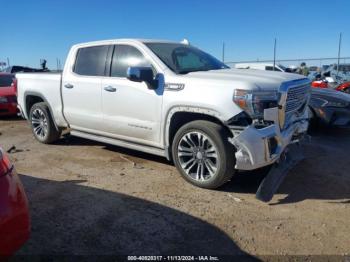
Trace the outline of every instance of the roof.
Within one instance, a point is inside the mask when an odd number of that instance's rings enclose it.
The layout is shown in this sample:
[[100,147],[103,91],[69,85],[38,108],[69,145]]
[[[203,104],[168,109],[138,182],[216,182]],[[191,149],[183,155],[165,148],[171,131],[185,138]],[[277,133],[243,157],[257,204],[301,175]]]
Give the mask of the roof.
[[74,46],[89,45],[96,45],[111,44],[121,42],[125,42],[144,43],[154,43],[152,42],[161,43],[180,43],[180,41],[163,40],[159,39],[146,39],[128,38],[122,38],[120,39],[111,39],[95,41],[80,43],[79,43]]

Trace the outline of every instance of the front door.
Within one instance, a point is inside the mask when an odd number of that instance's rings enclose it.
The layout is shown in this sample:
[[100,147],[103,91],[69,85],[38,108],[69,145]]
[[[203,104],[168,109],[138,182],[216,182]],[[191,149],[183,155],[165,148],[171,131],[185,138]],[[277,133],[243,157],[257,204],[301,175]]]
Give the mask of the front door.
[[159,146],[160,142],[160,125],[162,101],[162,94],[161,90],[150,90],[145,83],[132,82],[126,78],[127,69],[131,66],[150,66],[141,51],[135,47],[130,45],[116,45],[114,49],[110,71],[111,77],[102,79],[102,109],[104,121],[103,125],[106,131],[112,136],[127,141],[154,146]]

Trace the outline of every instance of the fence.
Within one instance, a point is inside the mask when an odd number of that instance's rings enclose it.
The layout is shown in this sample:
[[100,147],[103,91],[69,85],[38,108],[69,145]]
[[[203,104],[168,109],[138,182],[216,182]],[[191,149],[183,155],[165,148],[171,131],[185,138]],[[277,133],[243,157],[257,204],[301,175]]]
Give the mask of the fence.
[[[338,64],[338,58],[336,57],[332,57],[330,58],[307,58],[287,59],[276,59],[276,64],[281,64],[287,67],[292,65],[297,66],[298,66],[303,62],[304,62],[309,66],[314,66],[321,67],[324,65]],[[234,67],[235,64],[240,63],[269,63],[273,64],[274,60],[262,60],[256,59],[258,60],[242,61],[237,61],[225,62],[228,66]],[[340,60],[340,64],[346,63],[350,63],[350,57],[341,57]]]

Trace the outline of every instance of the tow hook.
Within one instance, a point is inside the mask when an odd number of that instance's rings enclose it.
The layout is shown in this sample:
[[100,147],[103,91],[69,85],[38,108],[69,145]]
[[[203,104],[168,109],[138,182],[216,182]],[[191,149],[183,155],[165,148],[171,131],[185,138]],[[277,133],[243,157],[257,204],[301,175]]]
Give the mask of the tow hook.
[[256,193],[256,198],[264,202],[269,202],[273,197],[276,192],[286,176],[292,168],[296,166],[300,161],[304,159],[304,155],[301,147],[299,143],[295,143],[288,146],[284,152],[280,157],[279,161],[276,162],[271,168],[269,172],[265,177],[260,184],[258,189]]

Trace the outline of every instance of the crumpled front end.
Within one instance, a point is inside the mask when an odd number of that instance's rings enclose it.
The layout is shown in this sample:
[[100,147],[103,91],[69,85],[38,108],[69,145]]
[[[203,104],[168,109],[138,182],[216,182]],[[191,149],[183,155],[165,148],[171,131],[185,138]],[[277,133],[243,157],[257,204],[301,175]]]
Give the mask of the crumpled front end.
[[266,109],[264,111],[264,120],[265,126],[257,126],[253,124],[246,127],[242,130],[231,129],[234,136],[230,141],[236,148],[236,164],[235,168],[241,170],[251,170],[272,164],[279,160],[288,145],[299,141],[307,132],[309,121],[308,110],[307,110],[310,97],[310,82],[307,78],[299,80],[289,81],[282,84],[279,91],[279,96],[278,107]]

